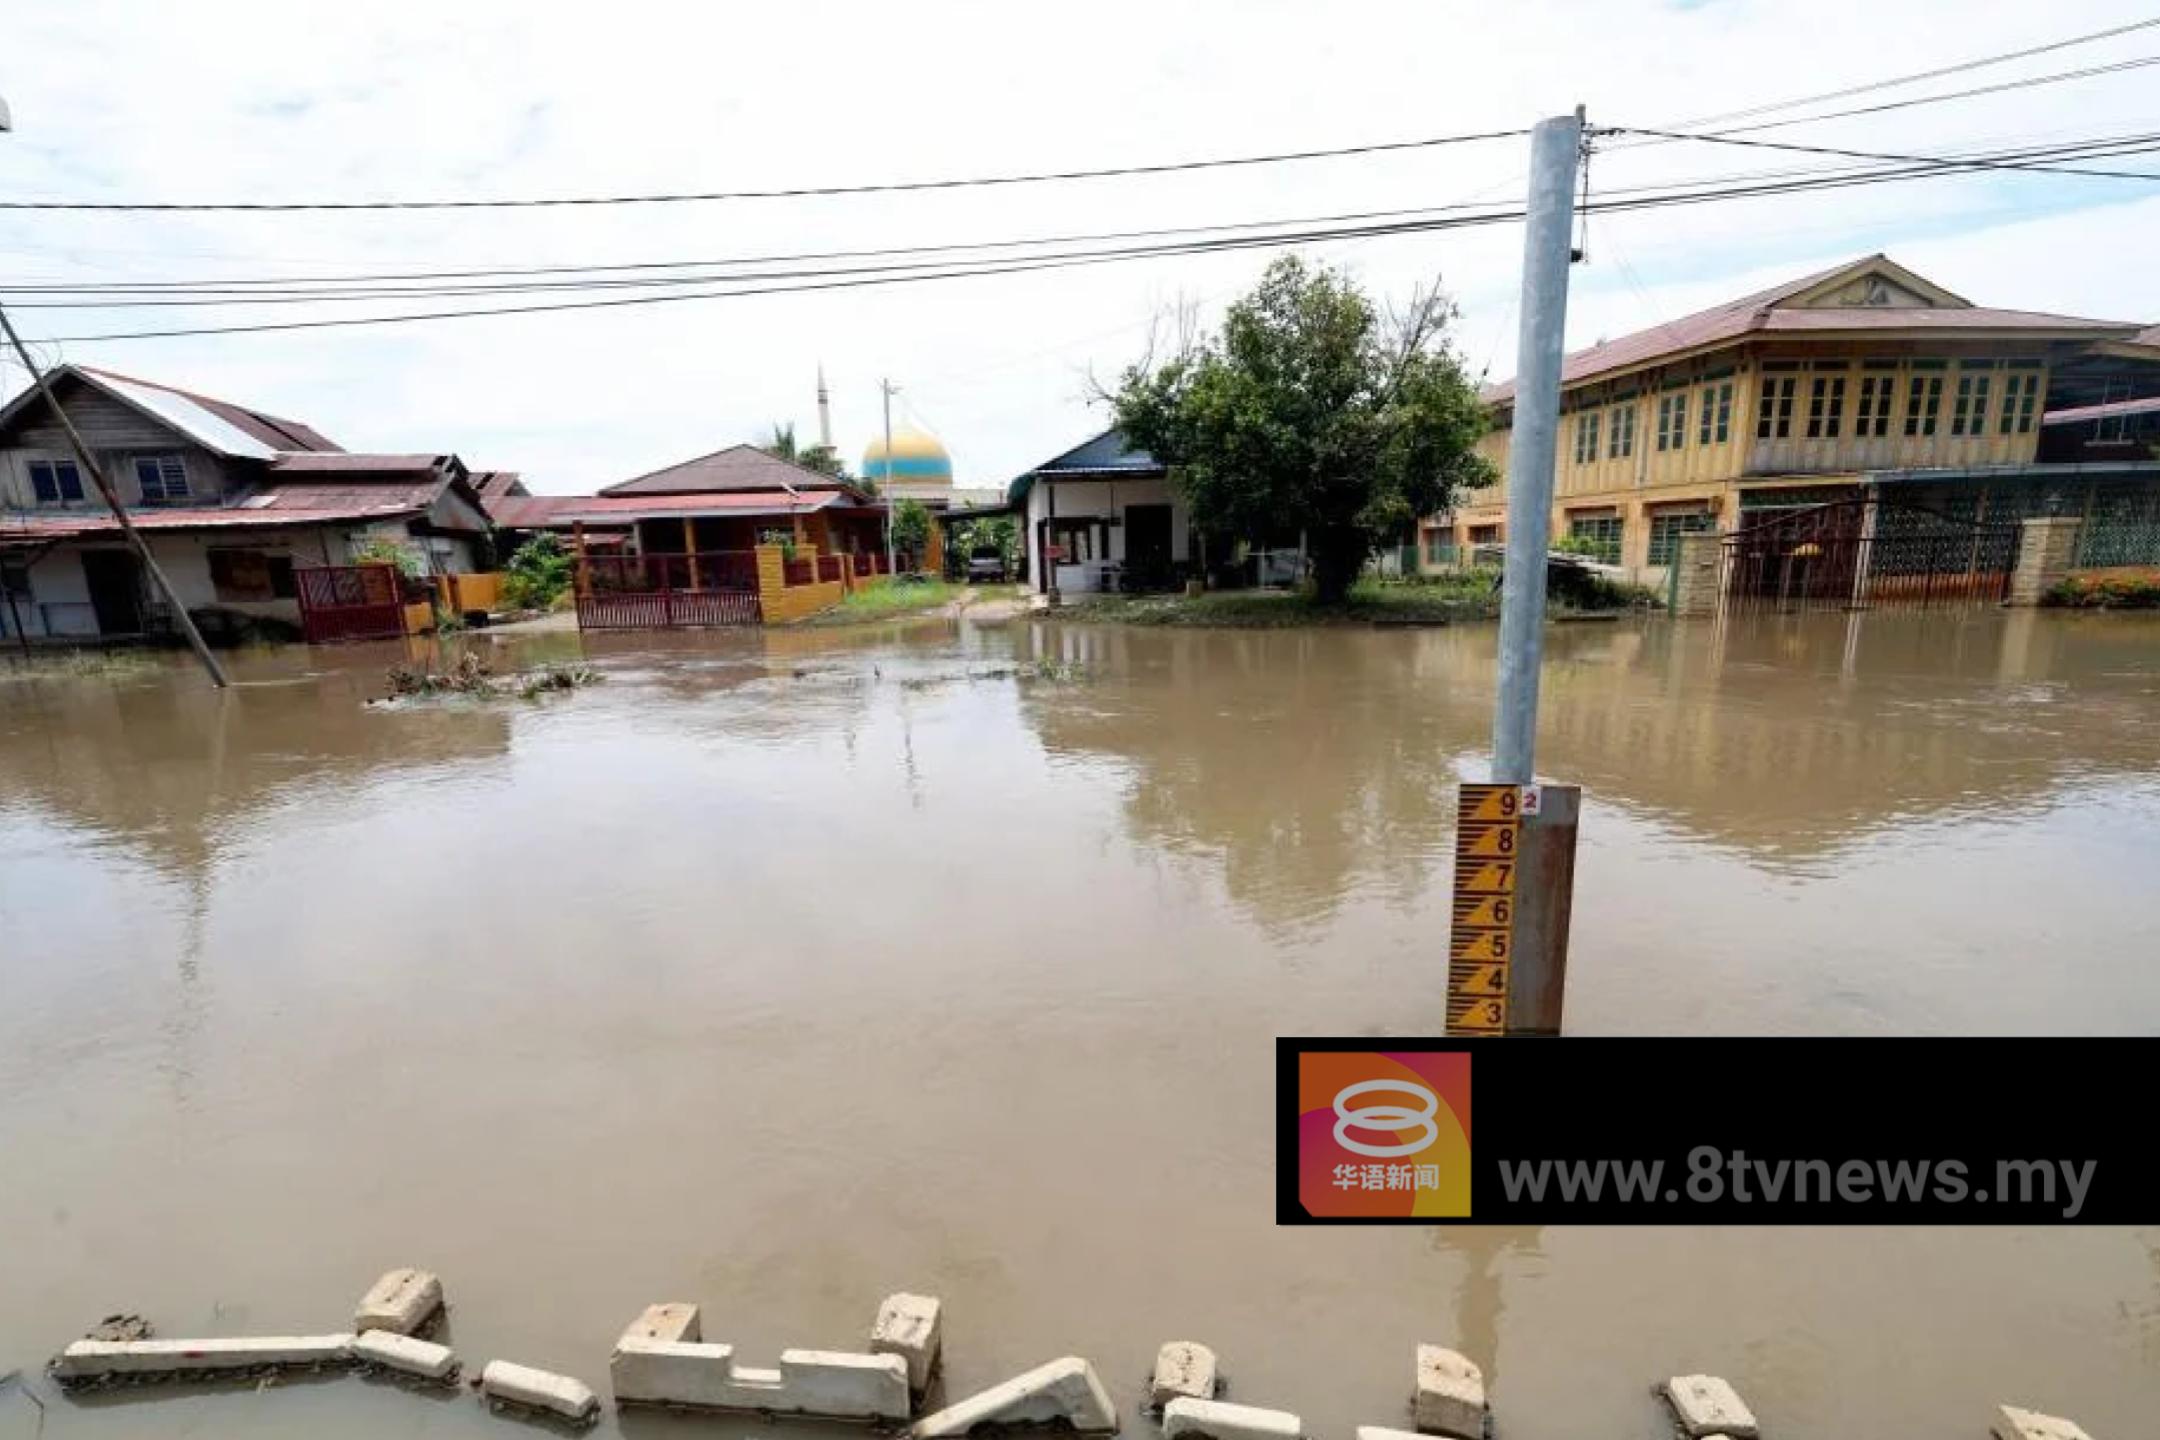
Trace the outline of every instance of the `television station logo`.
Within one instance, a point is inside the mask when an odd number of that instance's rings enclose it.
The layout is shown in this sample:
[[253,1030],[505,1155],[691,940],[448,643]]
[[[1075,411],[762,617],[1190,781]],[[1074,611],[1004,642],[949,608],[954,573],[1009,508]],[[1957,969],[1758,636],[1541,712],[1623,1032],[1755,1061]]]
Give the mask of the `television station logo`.
[[1460,1050],[1440,1052],[1307,1051],[1297,1055],[1297,1189],[1301,1206],[1314,1218],[1359,1219],[1467,1218],[1470,1214],[1470,1054]]

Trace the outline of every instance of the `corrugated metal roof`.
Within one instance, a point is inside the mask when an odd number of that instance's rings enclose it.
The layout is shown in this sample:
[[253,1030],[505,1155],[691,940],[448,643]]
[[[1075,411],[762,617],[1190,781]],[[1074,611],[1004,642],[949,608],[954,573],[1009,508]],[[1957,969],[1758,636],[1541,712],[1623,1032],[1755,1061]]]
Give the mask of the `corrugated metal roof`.
[[471,478],[476,492],[483,501],[498,498],[521,497],[527,494],[521,480],[521,472],[503,471],[480,471],[474,473]]
[[749,445],[740,444],[605,487],[598,492],[603,496],[709,493],[740,490],[833,489],[845,483]]
[[511,529],[541,528],[556,523],[571,512],[589,509],[597,497],[590,495],[504,495],[484,499],[484,507],[493,523],[500,527]]
[[846,490],[825,490],[799,494],[785,490],[770,489],[757,491],[733,491],[696,494],[614,495],[606,492],[555,512],[556,523],[577,519],[602,520],[620,523],[641,518],[746,515],[805,514],[824,509],[853,507],[870,503]]
[[[364,505],[309,507],[235,507],[131,509],[129,516],[136,528],[143,531],[211,529],[260,529],[321,524],[360,523],[424,511],[426,505],[372,504]],[[63,539],[78,535],[119,533],[119,523],[108,514],[81,513],[59,513],[48,515],[11,515],[0,518],[0,539]]]
[[[2031,312],[1972,306],[1951,295],[1955,303],[1932,308],[1833,305],[1813,309],[1783,304],[1849,274],[1855,278],[1873,269],[1916,280],[1920,279],[1878,254],[1770,287],[1567,355],[1563,363],[1563,387],[1759,333],[1856,333],[1972,331],[2067,332],[2096,339],[2126,338],[2135,325]],[[1499,405],[1513,398],[1513,380],[1485,388],[1480,397]]]
[[432,474],[451,457],[426,454],[356,453],[347,452],[325,453],[301,452],[278,454],[269,466],[273,475],[326,473],[360,475],[375,474],[411,475],[416,474]]
[[308,425],[186,389],[93,366],[81,365],[70,367],[100,382],[123,384],[139,391],[163,392],[205,410],[272,450],[335,451],[340,447]]
[[1120,429],[1113,426],[1014,479],[1007,487],[1008,503],[1017,504],[1023,502],[1037,477],[1060,478],[1114,477],[1122,475],[1153,476],[1165,474],[1167,469],[1149,453],[1130,444]]

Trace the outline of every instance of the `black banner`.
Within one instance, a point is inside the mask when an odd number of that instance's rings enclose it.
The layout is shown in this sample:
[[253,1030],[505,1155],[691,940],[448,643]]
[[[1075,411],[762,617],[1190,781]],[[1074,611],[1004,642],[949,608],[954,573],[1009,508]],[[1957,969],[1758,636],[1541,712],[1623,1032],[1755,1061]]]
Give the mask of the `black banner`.
[[1303,1039],[1277,1039],[1277,1222],[1285,1224],[2160,1224],[2160,1166],[2145,1102],[2160,1071],[2160,1039]]

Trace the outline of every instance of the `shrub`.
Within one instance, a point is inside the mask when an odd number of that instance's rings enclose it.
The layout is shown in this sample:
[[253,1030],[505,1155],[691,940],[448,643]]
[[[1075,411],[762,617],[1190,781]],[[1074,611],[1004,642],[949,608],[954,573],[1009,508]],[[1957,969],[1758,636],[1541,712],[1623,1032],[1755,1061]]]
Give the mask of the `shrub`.
[[549,610],[569,588],[573,569],[572,559],[555,536],[543,533],[525,541],[512,556],[507,566],[503,588],[505,599],[513,609]]
[[2051,588],[2043,597],[2044,603],[2052,606],[2093,609],[2135,609],[2160,608],[2160,574],[2114,574],[2071,576]]

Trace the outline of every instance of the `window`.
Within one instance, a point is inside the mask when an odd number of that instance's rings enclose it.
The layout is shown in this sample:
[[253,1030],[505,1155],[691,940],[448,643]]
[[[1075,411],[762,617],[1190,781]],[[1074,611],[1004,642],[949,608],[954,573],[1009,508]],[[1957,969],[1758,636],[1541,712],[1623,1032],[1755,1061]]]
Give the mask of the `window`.
[[1788,438],[1791,433],[1791,425],[1797,390],[1798,377],[1764,375],[1760,394],[1756,435],[1757,439]]
[[1651,514],[1647,563],[1655,566],[1670,565],[1677,556],[1680,537],[1686,534],[1710,532],[1716,528],[1716,516],[1706,509],[1655,513]]
[[1891,401],[1896,378],[1894,372],[1865,373],[1860,380],[1854,434],[1855,438],[1880,438],[1887,435],[1890,417]]
[[28,468],[36,500],[39,504],[55,504],[79,502],[85,497],[77,465],[72,461],[31,461]]
[[1705,445],[1725,443],[1729,439],[1734,383],[1728,380],[1717,384],[1703,386],[1700,419],[1699,443]]
[[1998,430],[2003,434],[2028,434],[2033,428],[2042,377],[2037,372],[2012,373],[2007,379]]
[[293,598],[296,593],[292,560],[289,555],[258,550],[213,548],[208,551],[209,568],[217,599],[231,602],[264,601]]
[[1986,372],[1960,371],[1955,396],[1950,433],[1955,436],[1978,435],[1985,431],[1991,378]]
[[1907,437],[1936,435],[1943,392],[1942,376],[1914,374],[1907,391],[1903,432]]
[[1662,395],[1659,401],[1656,449],[1661,452],[1685,446],[1687,395],[1685,391]]
[[1619,515],[1610,513],[1570,515],[1569,537],[1582,544],[1588,553],[1608,564],[1617,564],[1620,558],[1623,520]]
[[1631,401],[1614,407],[1610,429],[1607,453],[1609,460],[1632,456],[1635,424],[1635,406]]
[[185,499],[190,495],[183,459],[179,455],[139,456],[134,463],[143,504],[152,505]]
[[1088,563],[1097,559],[1095,539],[1100,521],[1092,518],[1056,519],[1050,522],[1049,542],[1060,550],[1057,563],[1064,564]]
[[1806,435],[1808,439],[1837,438],[1841,430],[1846,378],[1842,375],[1818,375],[1812,381]]
[[1577,465],[1593,463],[1597,457],[1600,422],[1600,412],[1592,410],[1578,413],[1575,425],[1574,450],[1574,460]]

